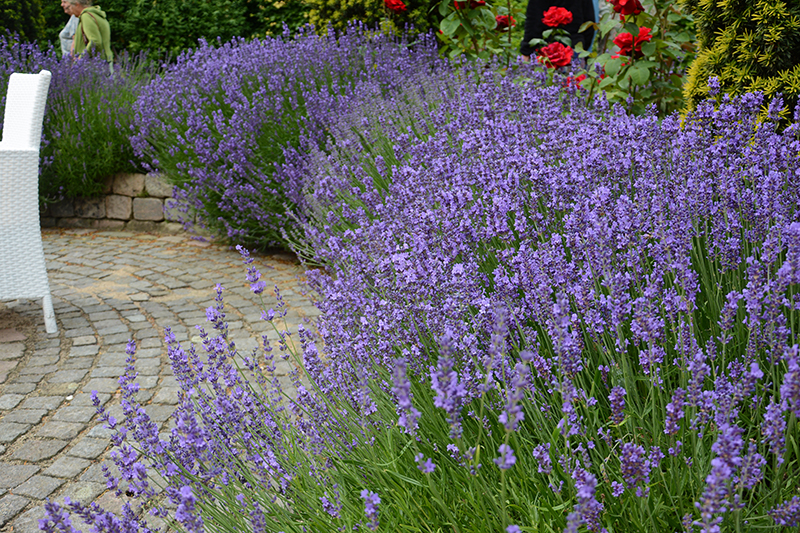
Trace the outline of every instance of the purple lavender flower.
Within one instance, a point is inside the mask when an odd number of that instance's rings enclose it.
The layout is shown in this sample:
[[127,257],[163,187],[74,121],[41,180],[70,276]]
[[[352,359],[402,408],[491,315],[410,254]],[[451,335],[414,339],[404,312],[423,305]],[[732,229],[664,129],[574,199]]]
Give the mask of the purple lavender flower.
[[800,418],[800,347],[795,345],[790,348],[786,348],[784,354],[784,358],[787,368],[780,390],[782,400],[795,415],[796,417]]
[[552,473],[552,463],[549,451],[551,446],[550,443],[542,443],[533,448],[533,457],[538,461],[537,471],[546,475]]
[[521,530],[519,526],[515,525],[509,525],[506,529],[506,533],[521,533]]
[[441,357],[438,362],[436,368],[430,367],[431,387],[435,393],[433,405],[444,410],[448,415],[451,428],[450,434],[451,438],[459,438],[462,432],[461,422],[462,418],[461,410],[466,404],[468,393],[465,384],[459,379],[459,375],[453,368],[453,361],[446,357]]
[[399,413],[398,421],[398,425],[404,428],[407,433],[413,436],[417,433],[418,421],[421,415],[420,411],[414,407],[412,401],[413,397],[411,393],[411,384],[406,374],[407,370],[407,361],[403,358],[395,360],[392,374],[393,378],[393,392],[397,399],[397,405]]
[[612,423],[616,425],[622,424],[625,418],[624,411],[625,403],[624,396],[627,394],[624,388],[616,386],[617,387],[613,387],[609,395],[609,400],[612,412],[611,419]]
[[522,363],[516,363],[510,385],[505,392],[506,400],[505,406],[498,418],[499,422],[504,425],[507,431],[516,431],[519,425],[524,419],[524,413],[521,403],[524,397],[528,381],[529,371],[528,366]]
[[678,388],[673,392],[672,401],[666,405],[666,416],[664,433],[668,435],[674,435],[678,433],[680,429],[677,422],[684,417],[684,406],[685,390]]
[[365,500],[365,512],[368,522],[367,527],[371,530],[376,530],[379,524],[378,519],[378,506],[381,502],[379,495],[366,489],[361,491],[361,498]]
[[196,512],[195,505],[197,500],[193,493],[192,489],[188,486],[183,486],[177,493],[177,507],[175,517],[187,530],[193,533],[203,533],[204,530],[202,517]]
[[502,470],[507,470],[513,467],[516,462],[516,458],[514,454],[514,450],[509,446],[505,444],[501,444],[498,449],[499,457],[494,459],[493,462]]
[[777,403],[772,399],[766,409],[764,415],[764,420],[761,426],[761,431],[764,438],[763,442],[769,445],[770,452],[777,455],[778,463],[782,463],[785,450],[785,436],[787,424],[785,413],[787,411],[785,402]]
[[640,484],[647,484],[649,481],[649,466],[645,458],[645,450],[642,446],[627,442],[622,445],[619,457],[621,465],[621,472],[628,488],[636,487]]
[[415,457],[415,461],[418,465],[418,469],[422,472],[426,474],[432,473],[435,470],[436,466],[430,458],[425,458],[424,454],[418,453]]
[[788,500],[779,506],[769,511],[769,513],[772,517],[777,525],[791,527],[800,527],[800,496],[793,496],[791,500]]

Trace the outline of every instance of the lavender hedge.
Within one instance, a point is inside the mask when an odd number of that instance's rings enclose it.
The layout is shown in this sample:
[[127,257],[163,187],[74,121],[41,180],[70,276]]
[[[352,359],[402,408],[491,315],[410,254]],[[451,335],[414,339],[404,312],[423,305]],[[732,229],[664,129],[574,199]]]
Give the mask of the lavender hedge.
[[[800,414],[800,354],[798,348],[800,261],[798,121],[779,133],[775,127],[781,102],[766,103],[758,94],[707,102],[686,118],[634,117],[598,98],[589,107],[568,90],[543,86],[541,73],[521,85],[487,71],[414,77],[385,98],[357,98],[329,129],[330,141],[312,154],[288,150],[280,173],[305,185],[295,213],[303,228],[294,236],[300,252],[326,268],[310,274],[321,301],[320,348],[309,331],[287,332],[282,324],[283,301],[265,313],[278,332],[276,344],[265,335],[256,353],[239,353],[226,331],[222,286],[207,313],[210,324],[200,350],[182,348],[168,332],[169,354],[184,392],[170,436],[161,435],[135,400],[134,346],[123,382],[125,420],[104,419],[117,429],[119,479],[108,483],[141,498],[141,504],[185,531],[587,531],[787,531],[800,525],[800,456],[797,419]],[[64,509],[49,503],[44,531],[70,531],[70,511],[102,531],[149,531],[136,505],[126,504],[122,518],[73,502]],[[289,389],[282,388],[274,372],[295,355],[301,364]],[[251,257],[242,249],[252,290],[261,295],[266,287]],[[156,472],[165,486],[154,485],[146,469]],[[758,121],[763,104],[770,117]],[[164,494],[175,511],[159,502]]]
[[180,185],[185,209],[195,210],[204,225],[236,242],[262,247],[282,242],[282,229],[290,225],[285,208],[292,210],[303,184],[275,171],[285,161],[283,150],[316,145],[324,140],[328,127],[349,105],[355,94],[389,94],[396,84],[417,72],[431,72],[441,68],[433,38],[422,38],[412,49],[407,44],[354,25],[345,34],[320,37],[307,30],[295,36],[252,41],[236,40],[218,46],[202,42],[197,50],[186,52],[144,90],[136,105],[136,131],[131,144],[152,170],[157,170]]
[[105,178],[119,172],[141,170],[128,139],[133,118],[132,110],[139,88],[156,74],[157,68],[142,56],[135,58],[120,56],[113,76],[109,74],[108,64],[97,58],[83,58],[77,61],[59,58],[52,46],[42,49],[35,43],[20,42],[16,39],[0,35],[0,117],[5,109],[6,89],[10,75],[15,72],[36,73],[43,69],[51,71],[52,75],[43,127],[40,173],[40,194],[47,202],[65,197],[92,197],[102,192]]

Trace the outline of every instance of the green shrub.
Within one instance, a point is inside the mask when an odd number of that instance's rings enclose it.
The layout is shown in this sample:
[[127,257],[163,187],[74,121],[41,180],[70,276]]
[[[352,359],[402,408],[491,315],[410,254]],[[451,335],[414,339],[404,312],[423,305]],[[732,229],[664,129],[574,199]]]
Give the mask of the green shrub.
[[131,52],[146,50],[159,50],[177,53],[185,49],[196,47],[198,38],[210,40],[219,38],[226,42],[233,37],[248,35],[248,20],[245,0],[176,0],[172,2],[154,2],[150,0],[116,0],[103,7],[107,11],[112,30],[112,39],[117,50],[126,49]]
[[708,79],[717,76],[722,92],[737,94],[760,90],[769,98],[781,92],[789,106],[784,113],[794,106],[800,94],[800,2],[788,2],[780,0],[681,0],[691,10],[695,19],[700,50],[689,71],[689,79],[683,91],[690,109],[708,95]]
[[249,29],[248,36],[276,35],[282,33],[284,24],[294,31],[308,22],[307,5],[301,0],[244,0],[245,4]]
[[44,35],[45,22],[42,13],[42,9],[40,0],[25,0],[21,2],[17,0],[0,0],[0,17],[3,21],[3,30],[12,34],[16,33],[22,36],[25,40],[32,41],[41,39]]
[[408,0],[404,2],[406,10],[397,14],[386,7],[384,0],[308,0],[309,10],[309,22],[315,25],[319,31],[324,31],[329,25],[336,29],[344,29],[351,21],[360,21],[369,26],[373,26],[383,19],[390,19],[395,29],[404,30],[407,24],[413,25],[416,31],[425,32],[432,28],[438,28],[439,15],[437,9],[439,2],[435,0]]

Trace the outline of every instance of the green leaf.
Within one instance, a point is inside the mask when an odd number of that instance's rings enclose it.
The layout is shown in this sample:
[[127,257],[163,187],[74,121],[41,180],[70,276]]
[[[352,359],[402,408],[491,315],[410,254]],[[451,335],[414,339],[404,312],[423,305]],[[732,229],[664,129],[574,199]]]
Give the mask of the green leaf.
[[636,85],[644,85],[649,80],[650,74],[650,70],[646,67],[642,65],[637,63],[630,68],[628,72],[630,76],[631,81]]
[[461,24],[458,18],[456,13],[452,13],[452,14],[441,21],[440,25],[440,29],[444,34],[448,36],[452,36],[458,29]]
[[606,77],[600,81],[599,86],[600,88],[604,89],[616,83],[616,79],[608,76]]
[[613,29],[617,27],[618,23],[616,20],[611,19],[607,19],[600,23],[600,32],[601,36],[605,37]]
[[605,70],[607,75],[612,76],[616,76],[620,69],[622,64],[622,60],[621,56],[616,58],[611,58],[605,65]]
[[647,42],[642,45],[641,48],[642,53],[646,56],[651,56],[655,54],[656,50],[657,47],[655,43],[651,42]]
[[490,30],[494,30],[497,24],[495,17],[491,10],[487,9],[480,9],[478,10],[482,18],[484,27]]
[[578,33],[582,33],[586,31],[587,29],[591,27],[595,30],[599,30],[599,25],[593,21],[585,21],[580,27],[578,31]]
[[451,12],[450,4],[451,4],[449,0],[443,0],[439,5],[439,12],[442,17],[447,17]]
[[607,53],[603,53],[596,58],[594,62],[604,67],[611,57],[611,54]]
[[624,31],[633,34],[634,36],[638,35],[639,31],[639,26],[631,22],[627,22],[624,26]]
[[630,86],[631,78],[627,76],[623,77],[622,77],[617,80],[617,84],[619,88],[624,90],[628,90]]

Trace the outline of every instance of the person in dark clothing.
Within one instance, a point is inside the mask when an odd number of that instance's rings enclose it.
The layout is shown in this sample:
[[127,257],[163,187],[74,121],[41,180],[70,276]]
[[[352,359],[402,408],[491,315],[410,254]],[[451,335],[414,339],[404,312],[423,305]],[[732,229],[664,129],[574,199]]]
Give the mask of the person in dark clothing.
[[529,45],[530,40],[542,37],[542,33],[550,28],[542,22],[544,12],[551,7],[562,7],[568,9],[573,15],[572,22],[563,27],[570,35],[573,47],[579,42],[583,43],[584,49],[589,50],[594,37],[594,31],[590,28],[582,33],[578,33],[580,26],[588,21],[597,21],[593,0],[554,0],[550,1],[538,0],[529,0],[526,12],[525,29],[520,49],[520,53],[526,61],[535,53],[535,49]]

